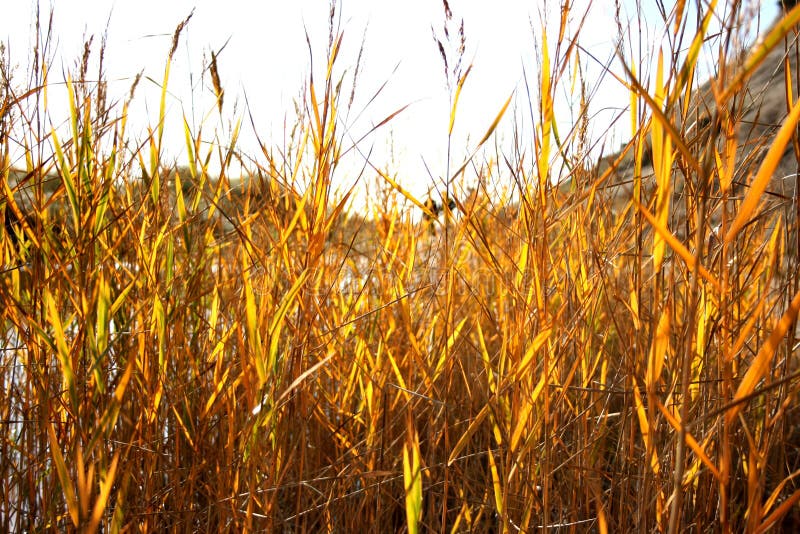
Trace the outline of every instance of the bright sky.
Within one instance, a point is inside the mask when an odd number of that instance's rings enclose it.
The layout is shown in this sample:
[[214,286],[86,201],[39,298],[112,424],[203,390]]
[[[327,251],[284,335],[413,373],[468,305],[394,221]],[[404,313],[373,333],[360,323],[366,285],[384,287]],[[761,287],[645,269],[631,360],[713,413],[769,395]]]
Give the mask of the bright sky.
[[[293,125],[294,107],[310,71],[305,31],[310,35],[317,84],[321,84],[328,36],[328,2],[317,0],[246,2],[242,0],[138,1],[65,0],[55,3],[54,32],[56,37],[50,83],[62,81],[65,71],[74,71],[83,50],[84,36],[95,35],[95,46],[108,27],[105,67],[112,99],[123,100],[136,73],[143,70],[144,76],[131,109],[129,132],[143,139],[147,124],[154,125],[158,114],[159,87],[175,27],[194,9],[194,15],[182,36],[171,72],[165,137],[168,156],[180,159],[185,152],[181,117],[185,114],[196,132],[201,123],[207,138],[219,124],[208,76],[200,80],[211,51],[219,51],[218,67],[226,93],[223,130],[237,117],[245,117],[240,147],[246,154],[259,156],[251,116],[257,133],[267,145],[281,145],[284,134],[284,120]],[[352,73],[363,37],[365,44],[355,100],[348,121],[352,138],[358,138],[392,112],[409,103],[409,109],[360,145],[363,151],[374,150],[371,160],[380,167],[390,166],[402,184],[420,194],[432,183],[425,165],[437,180],[445,174],[449,101],[443,65],[432,34],[443,37],[443,9],[440,1],[377,2],[370,0],[343,0],[339,6],[345,39],[338,66]],[[449,0],[456,20],[463,18],[467,42],[465,62],[474,66],[460,100],[452,153],[452,167],[457,167],[494,119],[505,100],[516,90],[513,113],[527,114],[528,98],[522,73],[526,71],[535,105],[537,38],[543,15],[549,22],[549,36],[555,36],[559,13],[556,2],[515,0]],[[36,0],[7,1],[0,24],[0,40],[7,42],[18,88],[28,74]],[[605,62],[611,57],[617,33],[612,0],[594,0],[580,38],[581,45]],[[608,76],[593,97],[593,135],[600,137],[627,102],[626,91]],[[647,25],[641,30],[646,43],[663,34],[652,0],[644,0]],[[64,108],[66,92],[61,84],[48,90],[53,121],[68,117]],[[565,95],[556,107],[566,132],[573,105]],[[774,19],[776,2],[764,1],[762,28]],[[623,19],[636,21],[634,0],[626,0]],[[596,64],[584,64],[590,80],[600,75]],[[573,14],[584,12],[589,0],[575,0]],[[502,140],[511,138],[510,119],[499,130]],[[353,153],[350,168],[363,166],[363,156]],[[629,122],[626,114],[617,133],[624,137]],[[51,3],[41,0],[42,15],[46,19]],[[606,140],[607,150],[617,145],[622,137]],[[368,102],[385,81],[386,87],[374,101]]]

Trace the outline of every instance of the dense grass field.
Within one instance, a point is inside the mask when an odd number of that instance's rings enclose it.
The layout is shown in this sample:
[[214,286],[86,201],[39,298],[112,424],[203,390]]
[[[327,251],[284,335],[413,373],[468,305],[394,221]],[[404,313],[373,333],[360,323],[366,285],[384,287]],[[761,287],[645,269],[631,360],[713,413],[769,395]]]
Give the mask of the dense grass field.
[[[229,139],[188,128],[180,166],[162,156],[163,120],[153,125],[144,143],[133,143],[125,128],[129,101],[107,103],[104,81],[86,70],[92,46],[66,82],[71,104],[66,133],[26,110],[45,103],[46,62],[16,78],[4,53],[0,73],[0,209],[4,217],[0,287],[0,530],[10,532],[68,531],[217,532],[790,532],[800,528],[800,363],[798,359],[800,166],[797,37],[800,8],[793,8],[746,53],[735,46],[750,5],[680,2],[664,22],[670,45],[657,60],[663,71],[630,61],[626,33],[606,81],[628,87],[630,139],[617,154],[599,157],[588,136],[588,108],[577,109],[574,129],[557,131],[554,101],[565,86],[590,97],[577,65],[590,60],[567,29],[566,17],[581,18],[565,2],[560,34],[546,34],[538,48],[541,68],[518,124],[527,121],[534,138],[495,144],[495,136],[513,108],[500,102],[496,120],[474,135],[474,151],[449,169],[435,203],[409,193],[387,162],[370,161],[363,171],[370,190],[366,209],[340,186],[347,98],[338,82],[353,62],[339,53],[344,34],[333,18],[326,79],[310,79],[285,144],[247,155],[238,150],[236,128]],[[458,54],[464,34],[445,2],[444,21],[454,42],[440,48],[452,87],[451,129],[470,69]],[[694,76],[701,52],[719,57],[716,75],[708,84]],[[179,25],[164,61],[162,119],[172,57],[185,26]],[[207,73],[218,96],[223,95],[214,65]],[[46,22],[38,26],[42,51],[48,34]],[[723,33],[708,35],[719,14]],[[25,158],[10,156],[21,145]]]

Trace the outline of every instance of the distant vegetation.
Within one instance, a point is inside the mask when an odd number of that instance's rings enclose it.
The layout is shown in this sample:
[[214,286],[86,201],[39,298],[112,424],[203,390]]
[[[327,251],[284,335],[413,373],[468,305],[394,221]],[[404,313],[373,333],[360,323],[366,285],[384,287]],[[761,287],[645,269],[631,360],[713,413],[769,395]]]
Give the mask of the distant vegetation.
[[[537,48],[542,69],[529,93],[530,110],[514,118],[534,133],[508,149],[490,141],[510,107],[505,103],[465,164],[455,165],[428,200],[408,193],[385,162],[369,162],[364,171],[370,204],[353,210],[352,190],[339,190],[347,101],[337,80],[354,72],[339,52],[344,35],[332,16],[327,79],[310,79],[286,145],[242,155],[235,138],[214,141],[187,127],[184,167],[165,160],[162,149],[164,107],[145,144],[128,143],[125,118],[129,102],[107,103],[103,77],[87,73],[91,46],[67,84],[71,104],[68,135],[26,111],[43,92],[44,57],[36,55],[36,70],[13,78],[8,57],[0,70],[0,170],[2,174],[0,413],[0,531],[13,532],[66,531],[456,532],[795,531],[800,527],[800,364],[798,360],[800,165],[797,36],[800,8],[794,8],[746,55],[733,47],[743,15],[755,6],[735,2],[722,9],[722,34],[712,36],[706,3],[678,2],[663,22],[670,46],[659,58],[664,76],[624,55],[629,37],[620,20],[621,56],[610,68],[630,90],[631,140],[613,155],[590,153],[588,107],[578,111],[574,130],[556,132],[553,99],[567,86],[589,95],[577,65],[589,60],[565,21],[583,13],[553,10],[565,35],[544,35]],[[451,125],[470,70],[463,60],[467,32],[445,2],[440,50],[452,89]],[[694,75],[701,50],[719,59],[717,77],[706,85]],[[52,29],[37,24],[39,55]],[[170,63],[187,20],[178,26],[165,65]],[[26,147],[26,159],[11,161],[13,146]],[[214,57],[211,86],[222,97]],[[245,179],[231,169],[248,161]]]

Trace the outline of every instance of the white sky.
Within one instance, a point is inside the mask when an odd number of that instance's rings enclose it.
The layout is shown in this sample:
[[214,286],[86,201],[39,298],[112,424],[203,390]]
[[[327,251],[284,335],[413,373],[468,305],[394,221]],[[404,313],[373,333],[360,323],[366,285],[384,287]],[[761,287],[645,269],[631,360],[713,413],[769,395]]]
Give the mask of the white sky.
[[[208,78],[201,80],[204,59],[228,42],[217,61],[226,93],[223,128],[246,113],[244,94],[259,136],[269,145],[281,145],[285,120],[293,124],[294,103],[309,76],[309,57],[304,26],[310,35],[314,56],[315,82],[321,86],[328,34],[328,1],[318,0],[246,2],[242,0],[139,1],[61,0],[55,4],[54,29],[57,38],[50,83],[63,81],[63,72],[73,71],[82,53],[85,36],[95,34],[95,48],[108,25],[105,65],[111,99],[123,100],[137,71],[160,83],[175,27],[194,8],[194,15],[181,38],[171,71],[168,121],[165,133],[167,154],[180,160],[185,151],[181,116],[185,114],[195,129],[203,122],[204,137],[210,137],[218,119]],[[396,109],[411,103],[409,109],[361,145],[362,150],[374,149],[372,160],[378,167],[390,166],[402,184],[420,194],[431,184],[423,160],[437,179],[445,174],[449,103],[442,62],[432,35],[432,28],[442,38],[443,8],[439,0],[410,0],[403,2],[344,0],[339,4],[345,40],[338,68],[353,70],[363,35],[365,46],[357,92],[349,123],[356,139]],[[509,95],[516,90],[517,115],[528,113],[522,68],[535,88],[537,52],[534,47],[542,13],[547,13],[552,38],[559,13],[557,2],[509,0],[449,0],[456,19],[464,18],[467,46],[465,62],[474,64],[460,101],[451,164],[457,168],[468,150],[484,133]],[[34,0],[5,0],[0,21],[0,40],[7,42],[18,88],[24,83],[31,54]],[[595,0],[580,38],[581,44],[604,62],[610,58],[617,33],[612,0]],[[590,126],[598,138],[609,126],[612,116],[627,104],[627,93],[615,80],[606,77],[592,101],[593,111],[600,113]],[[156,83],[142,79],[131,110],[129,132],[142,140],[147,124],[154,125],[158,114],[159,89]],[[66,119],[64,85],[55,85],[49,89],[51,116],[55,122]],[[649,25],[643,29],[646,43],[662,34],[654,8],[656,0],[642,0]],[[240,146],[247,155],[259,155],[249,118],[245,118]],[[564,98],[557,109],[565,135],[569,123],[570,105]],[[775,17],[774,1],[764,0],[762,28]],[[354,120],[383,82],[388,82],[383,92]],[[632,0],[625,0],[626,19],[635,19]],[[499,129],[502,138],[510,139],[510,119]],[[576,0],[573,13],[582,13],[589,0]],[[360,168],[364,160],[353,152],[350,168]],[[617,135],[624,136],[630,120],[624,115]],[[600,73],[595,64],[585,63],[590,78]],[[41,10],[46,19],[51,3],[41,0]],[[607,139],[606,146],[612,149],[623,138]]]

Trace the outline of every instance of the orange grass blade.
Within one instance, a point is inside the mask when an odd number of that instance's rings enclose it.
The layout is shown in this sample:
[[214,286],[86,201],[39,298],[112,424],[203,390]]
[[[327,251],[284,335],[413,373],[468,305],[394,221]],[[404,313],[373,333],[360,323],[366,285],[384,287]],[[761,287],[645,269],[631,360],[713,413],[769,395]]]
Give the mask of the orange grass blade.
[[[248,340],[248,347],[255,362],[255,366],[259,381],[259,386],[263,386],[267,378],[267,374],[262,352],[262,343],[260,330],[258,327],[258,315],[256,307],[255,293],[249,276],[243,276],[243,291],[245,298],[245,330]],[[242,255],[242,267],[246,270],[249,260],[246,253],[243,248]]]
[[427,215],[432,218],[436,218],[436,216],[429,208],[401,186],[387,174],[377,169],[375,169],[380,175],[384,179],[396,190],[423,211]]
[[280,395],[275,403],[276,404],[280,403],[285,398],[304,381],[307,377],[316,372],[319,368],[323,366],[335,356],[336,352],[331,352],[324,358],[299,375]]
[[744,67],[735,77],[731,83],[720,96],[718,100],[718,106],[723,106],[731,96],[739,90],[742,85],[755,71],[771,51],[782,42],[784,38],[800,21],[800,5],[797,5],[783,17],[763,39],[760,45],[756,46],[745,62]]
[[309,269],[304,269],[289,290],[284,296],[273,318],[269,328],[269,334],[270,340],[268,366],[271,371],[277,360],[278,345],[280,338],[280,332],[284,324],[284,320],[291,306],[307,279],[310,273]]
[[652,437],[650,433],[650,424],[648,418],[647,411],[642,400],[641,394],[638,387],[635,383],[633,386],[634,394],[634,398],[641,434],[646,451],[648,451],[650,464],[651,469],[656,476],[660,471],[660,465],[657,451],[652,441]]
[[[698,60],[702,45],[705,39],[711,19],[715,16],[717,0],[712,0],[705,10],[705,15],[701,24],[689,48],[685,59],[677,80],[674,93],[672,94],[671,103],[681,94],[684,89],[688,90],[690,81],[693,77],[693,73]],[[684,7],[684,0],[681,0],[678,6],[679,19]],[[678,19],[676,19],[676,31],[678,27]],[[689,104],[690,100],[687,98],[686,103]]]
[[[508,98],[498,113],[495,118],[478,144],[478,148],[485,143],[496,129],[500,121],[504,115],[513,97],[513,92]],[[456,176],[458,173],[455,173]]]
[[790,497],[779,506],[776,510],[763,520],[762,524],[758,528],[755,532],[760,533],[767,532],[772,526],[790,511],[791,511],[800,500],[800,490],[796,490]]
[[671,311],[668,304],[662,313],[658,323],[657,328],[650,351],[650,360],[646,372],[645,384],[648,392],[655,392],[657,384],[661,376],[666,355],[669,346],[671,323]]
[[49,291],[45,291],[43,295],[44,303],[46,307],[48,321],[53,329],[54,343],[57,350],[57,356],[62,368],[63,380],[64,385],[70,395],[71,400],[75,403],[74,373],[70,357],[70,352],[66,342],[66,337],[62,322],[53,296]]
[[628,82],[618,77],[614,76],[629,89],[639,95],[647,104],[653,115],[653,120],[658,120],[676,147],[680,152],[685,162],[694,170],[698,172],[702,172],[702,168],[683,138],[654,99],[642,86],[626,63],[622,62],[621,65],[625,70],[629,80]]
[[757,384],[769,370],[769,366],[780,342],[794,323],[800,310],[800,291],[797,292],[788,308],[767,340],[761,348],[745,374],[737,390],[733,400],[735,404],[725,413],[726,425],[730,425],[743,406],[744,402],[736,402],[750,395],[754,391]]
[[2,180],[4,192],[6,196],[5,200],[6,204],[5,209],[11,211],[17,219],[23,233],[37,248],[41,246],[36,234],[30,226],[22,210],[17,203],[14,197],[14,195],[8,184],[8,180]]
[[465,82],[472,68],[472,65],[470,65],[463,74],[458,81],[456,89],[453,100],[449,121],[448,134],[452,134],[454,126],[459,98]]
[[538,333],[520,361],[515,372],[516,378],[518,381],[522,376],[525,373],[532,362],[533,358],[538,350],[549,338],[552,332],[552,328],[548,328]]
[[[671,188],[673,155],[671,138],[665,134],[665,128],[660,117],[654,117],[651,129],[653,165],[657,183],[656,208],[655,216],[661,226],[666,229],[668,223],[672,192]],[[659,51],[656,75],[655,102],[661,110],[666,98],[666,88],[663,81],[663,51]],[[666,248],[665,238],[659,233],[655,233],[653,245],[653,262],[655,272],[660,272]]]
[[492,486],[495,500],[496,510],[497,513],[502,516],[504,508],[503,503],[504,500],[502,486],[496,463],[491,448],[487,452],[488,459],[490,464],[490,470],[492,482]]
[[457,460],[461,452],[470,440],[473,434],[476,432],[486,416],[489,412],[490,405],[486,404],[471,421],[469,426],[453,448],[448,458],[447,465],[450,466]]
[[[634,202],[638,208],[655,230],[663,236],[667,244],[682,258],[689,268],[694,269],[695,265],[695,258],[675,236],[667,229],[660,224],[644,205],[634,200]],[[716,288],[715,289],[720,290],[721,286],[718,280],[706,269],[702,265],[698,265],[698,273]]]
[[489,139],[497,127],[500,121],[504,115],[513,97],[513,92],[508,98],[484,135],[474,149],[470,156],[466,158],[462,164],[451,176],[451,180],[461,174],[469,164],[477,153],[479,148]]
[[775,488],[772,493],[763,506],[763,513],[766,514],[770,510],[782,493],[787,483],[789,482],[797,476],[800,475],[800,470],[797,470],[790,475],[784,478]]
[[53,426],[53,422],[47,421],[47,433],[54,465],[55,464],[57,475],[63,491],[70,518],[76,528],[79,524],[79,508],[74,485],[70,478]]
[[[687,430],[685,435],[687,444],[709,470],[714,477],[720,482],[723,480],[720,472],[705,452],[704,447],[698,443],[691,433]],[[682,424],[659,400],[657,406],[668,422],[676,431],[680,432]],[[684,402],[688,401],[684,398]]]
[[757,208],[762,196],[773,176],[775,169],[780,161],[786,146],[796,131],[796,126],[800,118],[800,99],[793,107],[789,115],[773,140],[769,149],[756,175],[731,227],[725,237],[725,243],[730,243],[742,228],[746,225]]
[[93,533],[97,531],[109,498],[113,484],[114,484],[116,471],[120,454],[119,449],[115,454],[110,466],[100,487],[100,492],[93,508],[92,515],[89,524],[84,532]]
[[515,453],[518,445],[523,433],[527,426],[530,414],[534,407],[534,403],[538,397],[538,393],[544,384],[544,379],[542,378],[537,385],[536,391],[530,400],[526,398],[521,399],[522,407],[515,415],[516,423],[513,430],[510,442],[510,453]]
[[[469,317],[464,317],[455,327],[448,337],[446,345],[442,350],[433,373],[433,379],[435,380],[443,369],[448,355],[451,354],[451,351],[463,328],[466,322]],[[399,290],[398,293],[402,293]]]

